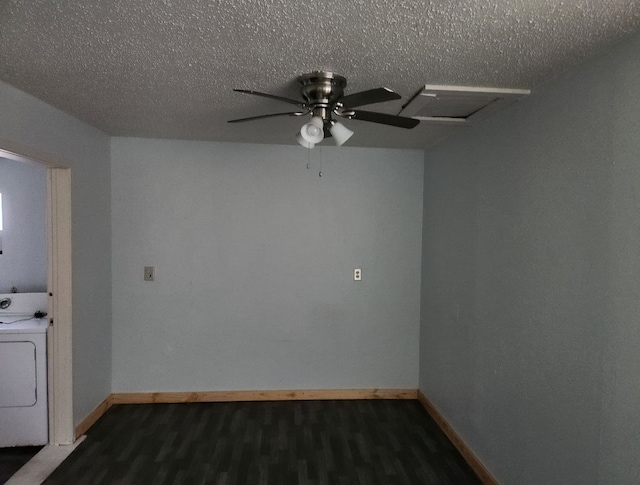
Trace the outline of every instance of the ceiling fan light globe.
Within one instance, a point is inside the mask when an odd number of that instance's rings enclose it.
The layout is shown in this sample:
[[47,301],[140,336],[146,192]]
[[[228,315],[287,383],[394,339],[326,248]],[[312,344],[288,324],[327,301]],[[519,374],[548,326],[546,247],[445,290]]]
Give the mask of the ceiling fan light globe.
[[321,142],[324,136],[321,130],[314,126],[309,127],[306,123],[301,129],[299,136],[304,140],[309,143],[314,144]]
[[305,141],[309,143],[316,144],[322,141],[324,137],[323,126],[323,122],[322,118],[314,116],[309,122],[303,125],[300,131],[300,135]]
[[312,116],[311,121],[310,119],[309,124],[313,124],[314,125],[322,130],[324,126],[324,122],[322,118],[319,116]]
[[312,124],[308,124],[310,125],[306,125],[306,133],[311,137],[315,137],[313,138],[320,136],[322,132],[321,128],[318,127]]
[[355,133],[339,122],[334,122],[329,130],[333,138],[336,145],[340,147],[342,145]]
[[296,134],[296,141],[302,146],[306,148],[310,149],[314,148],[315,144],[310,142],[306,140],[302,137],[301,133]]

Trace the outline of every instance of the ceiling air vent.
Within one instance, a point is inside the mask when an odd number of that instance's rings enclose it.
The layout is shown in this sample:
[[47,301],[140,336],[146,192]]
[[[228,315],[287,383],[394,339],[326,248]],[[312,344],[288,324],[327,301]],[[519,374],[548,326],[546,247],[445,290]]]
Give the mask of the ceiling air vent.
[[509,89],[478,87],[434,85],[426,85],[414,94],[402,108],[399,114],[403,116],[426,121],[455,122],[468,122],[480,120],[500,110],[513,103],[522,97],[530,94],[530,90],[522,89]]

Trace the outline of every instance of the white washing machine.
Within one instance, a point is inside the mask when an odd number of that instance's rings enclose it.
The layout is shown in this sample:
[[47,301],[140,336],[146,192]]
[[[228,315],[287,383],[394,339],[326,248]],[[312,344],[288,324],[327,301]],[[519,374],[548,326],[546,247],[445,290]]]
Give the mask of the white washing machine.
[[16,293],[14,294],[0,294],[0,348],[0,447],[46,445],[48,441],[47,363],[46,352],[48,322],[46,318],[33,318],[37,311],[46,314],[47,304],[47,293]]

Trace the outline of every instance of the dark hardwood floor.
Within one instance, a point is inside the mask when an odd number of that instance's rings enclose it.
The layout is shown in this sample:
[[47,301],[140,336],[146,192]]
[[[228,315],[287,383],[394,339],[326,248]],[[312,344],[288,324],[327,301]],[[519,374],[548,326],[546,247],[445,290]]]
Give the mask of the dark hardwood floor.
[[19,469],[41,450],[43,446],[31,446],[27,447],[20,447],[0,448],[0,484],[6,483],[12,475],[16,473]]
[[48,485],[117,484],[123,485],[158,484],[273,485],[310,484],[343,485],[408,484],[476,484],[480,482],[461,456],[418,402],[411,400],[361,400],[357,401],[307,401],[118,405],[113,407],[89,430],[87,438],[44,483]]

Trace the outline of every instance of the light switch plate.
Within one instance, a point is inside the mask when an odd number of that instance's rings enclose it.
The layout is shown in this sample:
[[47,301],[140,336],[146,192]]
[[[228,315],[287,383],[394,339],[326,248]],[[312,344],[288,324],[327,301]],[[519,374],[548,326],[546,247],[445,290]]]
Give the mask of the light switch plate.
[[154,267],[150,266],[145,266],[144,269],[144,280],[147,281],[154,281]]

